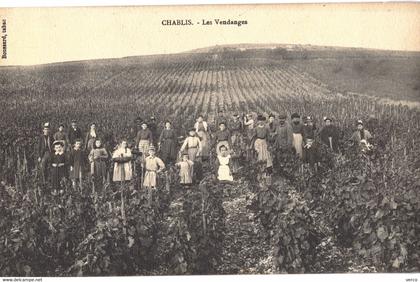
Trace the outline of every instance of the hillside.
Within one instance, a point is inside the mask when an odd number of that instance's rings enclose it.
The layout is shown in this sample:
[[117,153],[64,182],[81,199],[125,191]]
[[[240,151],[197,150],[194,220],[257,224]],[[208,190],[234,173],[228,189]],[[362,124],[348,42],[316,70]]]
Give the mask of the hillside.
[[[385,51],[381,50],[303,45],[271,44],[238,44],[215,46],[192,50],[181,54],[137,56],[121,58],[59,63],[36,66],[20,67],[6,67],[0,68],[0,87],[2,94],[9,93],[11,83],[19,82],[20,87],[32,87],[24,80],[20,80],[25,76],[38,76],[53,72],[55,76],[61,73],[65,76],[72,72],[72,79],[94,75],[99,80],[109,72],[113,73],[128,68],[134,72],[145,67],[164,67],[168,66],[175,67],[176,63],[187,62],[213,61],[219,65],[228,65],[230,60],[240,60],[241,64],[250,66],[275,63],[296,67],[301,71],[309,74],[323,83],[334,92],[345,93],[356,93],[383,98],[420,102],[420,52]],[[125,79],[122,75],[120,79]]]

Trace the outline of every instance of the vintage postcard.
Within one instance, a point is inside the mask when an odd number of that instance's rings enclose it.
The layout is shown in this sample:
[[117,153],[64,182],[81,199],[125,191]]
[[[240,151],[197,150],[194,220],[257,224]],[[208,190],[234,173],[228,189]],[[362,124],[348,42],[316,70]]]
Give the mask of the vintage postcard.
[[0,274],[6,282],[9,277],[154,276],[172,275],[273,274],[388,273],[404,274],[400,281],[418,282],[420,264],[420,3],[359,3],[355,4],[289,4],[79,7],[0,8],[1,57],[0,62]]

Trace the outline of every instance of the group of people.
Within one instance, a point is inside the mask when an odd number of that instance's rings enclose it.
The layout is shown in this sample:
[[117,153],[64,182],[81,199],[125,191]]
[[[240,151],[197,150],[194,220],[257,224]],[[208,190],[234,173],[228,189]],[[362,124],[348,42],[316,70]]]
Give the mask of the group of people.
[[[113,163],[112,181],[122,183],[131,181],[135,175],[141,175],[141,186],[152,189],[157,187],[158,174],[168,168],[178,168],[180,185],[188,186],[201,179],[202,163],[211,161],[211,156],[216,155],[213,165],[218,181],[230,183],[234,180],[234,174],[240,170],[242,161],[260,164],[268,175],[272,174],[273,166],[281,164],[283,155],[287,152],[296,156],[316,171],[319,158],[318,142],[323,143],[334,153],[340,153],[339,141],[342,137],[339,128],[333,124],[333,118],[324,117],[324,126],[318,130],[311,116],[301,117],[298,113],[293,113],[289,122],[286,115],[269,115],[268,119],[262,115],[255,116],[251,114],[241,116],[237,113],[228,118],[220,111],[215,122],[216,130],[214,134],[202,115],[198,116],[194,125],[188,131],[188,136],[179,143],[179,138],[170,121],[165,121],[162,131],[158,134],[154,117],[148,122],[140,120],[141,127],[127,139],[122,139],[111,152],[105,148],[93,122],[85,136],[74,119],[67,132],[63,123],[59,125],[57,132],[50,134],[50,123],[43,124],[43,131],[38,142],[38,161],[43,181],[50,180],[55,192],[61,185],[62,178],[70,178],[74,187],[81,183],[87,171],[96,189],[100,190],[107,181],[109,161]],[[358,120],[356,124],[357,128],[350,139],[364,149],[370,149],[370,140],[373,136],[364,128],[363,121]]]

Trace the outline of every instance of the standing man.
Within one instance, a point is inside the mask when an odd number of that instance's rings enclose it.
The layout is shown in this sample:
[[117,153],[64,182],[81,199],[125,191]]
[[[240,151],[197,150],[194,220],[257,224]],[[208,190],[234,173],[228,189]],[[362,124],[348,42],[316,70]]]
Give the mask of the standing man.
[[49,125],[49,123],[44,123],[43,128],[43,132],[38,141],[38,161],[40,169],[41,177],[43,184],[47,180],[48,174],[47,165],[47,161],[51,152],[52,152],[53,146],[53,138],[50,134]]
[[320,138],[322,142],[326,145],[332,150],[335,152],[333,153],[339,153],[339,137],[340,135],[339,130],[333,123],[333,122],[332,118],[328,117],[324,117],[324,121],[325,125],[324,126],[320,131]]
[[81,141],[83,138],[82,132],[81,130],[78,126],[76,120],[72,120],[71,122],[71,126],[68,132],[68,139],[70,143],[69,146],[70,147],[74,145],[76,140],[80,139]]
[[155,149],[153,145],[152,144],[149,148],[149,156],[144,159],[144,163],[143,166],[145,169],[144,184],[143,182],[144,187],[148,190],[149,194],[148,199],[148,206],[150,207],[152,202],[153,192],[155,192],[155,190],[157,186],[157,175],[165,169],[165,165],[161,159],[156,156],[155,155]]

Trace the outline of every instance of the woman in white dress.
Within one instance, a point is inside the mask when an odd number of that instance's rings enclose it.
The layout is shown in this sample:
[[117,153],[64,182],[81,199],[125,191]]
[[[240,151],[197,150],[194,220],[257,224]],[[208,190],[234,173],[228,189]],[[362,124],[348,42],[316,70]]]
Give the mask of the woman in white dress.
[[132,155],[131,151],[127,146],[127,141],[123,140],[120,145],[113,153],[112,158],[114,162],[113,181],[115,182],[119,182],[130,181],[132,178],[132,165],[131,161],[132,159]]
[[230,162],[231,157],[228,151],[226,146],[222,145],[219,149],[220,149],[220,153],[217,157],[216,164],[217,169],[218,167],[217,174],[217,179],[221,182],[228,182],[228,183],[233,181],[233,177],[231,171],[231,160]]

